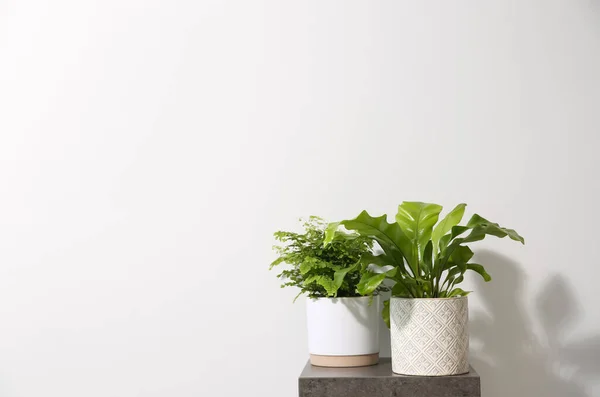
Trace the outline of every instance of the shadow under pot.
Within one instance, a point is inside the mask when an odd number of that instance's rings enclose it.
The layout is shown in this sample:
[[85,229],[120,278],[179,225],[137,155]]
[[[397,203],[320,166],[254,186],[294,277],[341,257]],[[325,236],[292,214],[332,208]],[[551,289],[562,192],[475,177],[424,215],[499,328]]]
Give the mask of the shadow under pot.
[[357,367],[377,364],[379,359],[379,334],[380,312],[380,299],[378,295],[373,297],[329,298],[307,298],[306,304],[307,312],[308,341],[311,364],[316,366],[331,367]]
[[468,298],[464,297],[420,299],[398,298],[390,298],[390,310],[392,365],[392,369],[394,373],[405,375],[430,376],[442,376],[463,374],[469,372],[468,354],[469,346],[468,319]]

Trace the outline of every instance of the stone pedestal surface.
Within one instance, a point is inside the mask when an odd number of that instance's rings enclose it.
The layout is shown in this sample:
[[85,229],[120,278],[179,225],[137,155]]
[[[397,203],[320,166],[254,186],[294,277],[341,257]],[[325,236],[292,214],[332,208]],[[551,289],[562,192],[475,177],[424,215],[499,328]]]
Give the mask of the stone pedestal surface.
[[451,376],[431,377],[407,376],[392,374],[391,358],[380,358],[380,364],[368,367],[346,368],[327,368],[313,366],[308,362],[299,378],[299,397],[480,397],[480,377],[471,366],[469,374]]

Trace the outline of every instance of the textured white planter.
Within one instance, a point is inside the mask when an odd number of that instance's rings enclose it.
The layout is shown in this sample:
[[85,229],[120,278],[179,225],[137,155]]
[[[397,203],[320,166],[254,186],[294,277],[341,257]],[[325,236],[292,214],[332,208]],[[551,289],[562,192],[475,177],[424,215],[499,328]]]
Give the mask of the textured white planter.
[[372,365],[378,363],[379,353],[379,336],[380,298],[376,295],[369,306],[370,297],[342,298],[324,298],[312,299],[308,298],[306,303],[307,311],[308,340],[311,363],[314,365],[332,367],[350,367]]
[[463,374],[469,372],[468,355],[469,342],[468,325],[468,298],[464,297],[433,299],[417,299],[391,298],[390,307],[392,362],[392,372],[405,375],[438,376]]

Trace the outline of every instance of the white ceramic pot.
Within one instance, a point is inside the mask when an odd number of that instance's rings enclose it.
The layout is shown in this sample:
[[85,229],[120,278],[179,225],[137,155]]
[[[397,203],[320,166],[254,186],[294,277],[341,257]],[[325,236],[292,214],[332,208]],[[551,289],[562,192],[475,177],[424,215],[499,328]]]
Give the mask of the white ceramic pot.
[[392,370],[396,373],[406,375],[439,376],[463,374],[469,372],[468,353],[469,344],[468,321],[468,298],[464,297],[432,299],[417,299],[391,298],[390,308],[392,362]]
[[333,298],[324,298],[312,299],[308,298],[306,303],[307,311],[308,341],[311,363],[318,366],[337,367],[350,367],[372,365],[378,362],[379,348],[380,297]]

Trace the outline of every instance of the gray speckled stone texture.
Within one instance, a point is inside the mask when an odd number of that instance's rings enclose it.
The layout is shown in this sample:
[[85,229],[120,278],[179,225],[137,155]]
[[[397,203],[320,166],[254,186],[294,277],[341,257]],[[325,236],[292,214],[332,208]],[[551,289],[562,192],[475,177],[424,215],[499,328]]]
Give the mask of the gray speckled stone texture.
[[299,378],[299,397],[480,397],[480,377],[471,366],[469,374],[451,376],[431,377],[405,376],[392,373],[390,358],[380,358],[380,364],[368,367],[348,368],[330,368],[316,367],[308,363]]

